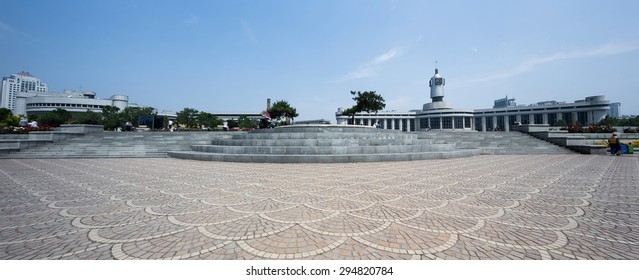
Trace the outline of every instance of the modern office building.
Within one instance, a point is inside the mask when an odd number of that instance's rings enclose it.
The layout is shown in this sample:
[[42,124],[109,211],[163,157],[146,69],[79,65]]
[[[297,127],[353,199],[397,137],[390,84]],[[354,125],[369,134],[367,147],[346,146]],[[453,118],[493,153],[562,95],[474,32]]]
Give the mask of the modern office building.
[[[359,113],[355,115],[354,125],[371,125],[379,121],[383,129],[389,129],[406,131],[431,130],[470,131],[470,130],[485,131],[503,130],[509,131],[510,127],[518,123],[523,124],[542,124],[553,125],[562,120],[569,124],[579,123],[584,125],[598,122],[608,114],[611,107],[611,102],[605,99],[604,95],[585,97],[587,98],[570,103],[553,101],[544,101],[531,105],[517,105],[514,98],[504,98],[495,100],[493,108],[487,109],[454,109],[451,103],[443,101],[445,80],[439,73],[438,69],[435,69],[435,74],[429,81],[430,93],[432,102],[424,104],[422,110],[413,110],[406,112],[385,111],[376,113]],[[350,117],[342,115],[344,108],[338,108],[336,115],[337,124],[352,124]]]
[[31,93],[48,92],[48,86],[39,79],[27,72],[22,71],[22,72],[7,77],[3,77],[0,98],[0,108],[7,108],[13,111],[16,106],[16,95],[19,93]]
[[620,118],[622,116],[620,111],[621,103],[617,102],[614,102],[610,104],[610,109],[608,113],[608,116],[616,118]]

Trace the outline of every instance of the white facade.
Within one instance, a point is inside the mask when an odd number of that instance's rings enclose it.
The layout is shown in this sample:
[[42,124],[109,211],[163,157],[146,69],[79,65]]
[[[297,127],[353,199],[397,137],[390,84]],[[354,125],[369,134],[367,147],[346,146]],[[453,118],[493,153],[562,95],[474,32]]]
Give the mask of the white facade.
[[606,100],[604,95],[586,97],[584,100],[578,100],[573,103],[558,102],[554,101],[540,102],[534,105],[505,107],[500,108],[480,109],[474,111],[476,127],[477,131],[488,131],[497,129],[509,131],[511,126],[515,125],[515,123],[528,124],[540,124],[555,125],[559,120],[563,120],[568,124],[577,124],[586,125],[600,122],[607,114],[611,104],[609,100]]
[[49,92],[46,84],[36,77],[27,72],[21,72],[8,77],[4,77],[2,83],[2,91],[0,97],[0,107],[11,109],[14,115],[21,115],[40,114],[55,110],[56,108],[64,109],[70,112],[85,112],[89,110],[96,112],[101,112],[102,108],[106,106],[114,106],[122,110],[129,106],[128,96],[122,95],[114,95],[107,99],[102,99],[96,98],[96,93],[89,91],[78,92],[66,89],[63,93],[57,93]]
[[[505,107],[485,109],[454,109],[451,103],[443,101],[445,81],[436,68],[434,76],[430,78],[429,86],[432,102],[424,104],[422,110],[413,110],[409,112],[397,112],[359,113],[355,115],[355,125],[370,125],[375,121],[380,120],[384,129],[389,129],[407,131],[423,130],[486,131],[500,130],[509,131],[511,126],[517,123],[526,124],[542,124],[553,125],[559,120],[563,120],[570,124],[579,123],[583,125],[597,123],[607,115],[611,104],[603,95],[593,96],[570,103],[551,101],[540,102],[534,105],[524,106],[516,106],[513,98],[510,103],[507,97]],[[342,115],[343,109],[339,108],[336,114],[337,124],[350,124],[350,117]]]
[[41,82],[39,79],[27,72],[19,72],[21,73],[14,74],[8,77],[4,77],[2,81],[2,87],[0,97],[0,108],[7,108],[15,112],[13,114],[19,114],[14,111],[16,107],[16,95],[19,93],[28,93],[47,92],[48,88],[46,84]]
[[122,95],[114,95],[107,99],[101,99],[95,98],[96,93],[88,91],[77,92],[70,90],[65,90],[63,94],[59,94],[50,92],[42,93],[19,93],[16,97],[16,106],[14,110],[14,114],[30,115],[33,114],[40,114],[52,111],[58,108],[66,110],[70,112],[85,112],[88,110],[96,112],[102,112],[102,108],[106,106],[112,106],[117,107],[122,110],[129,106],[128,96]]

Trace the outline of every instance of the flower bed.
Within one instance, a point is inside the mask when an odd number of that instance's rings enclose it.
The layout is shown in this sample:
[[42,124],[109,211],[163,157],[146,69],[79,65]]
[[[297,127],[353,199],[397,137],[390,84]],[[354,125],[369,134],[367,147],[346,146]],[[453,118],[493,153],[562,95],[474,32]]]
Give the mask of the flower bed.
[[52,128],[48,126],[44,126],[35,128],[29,127],[22,127],[6,126],[2,126],[4,127],[0,127],[0,134],[26,134],[32,131],[50,131],[54,130]]

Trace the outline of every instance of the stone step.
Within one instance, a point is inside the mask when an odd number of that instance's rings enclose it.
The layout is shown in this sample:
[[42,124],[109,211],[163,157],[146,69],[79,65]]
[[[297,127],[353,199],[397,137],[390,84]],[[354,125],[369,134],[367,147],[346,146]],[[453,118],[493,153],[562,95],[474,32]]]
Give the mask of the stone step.
[[474,156],[479,155],[481,151],[478,149],[456,149],[458,150],[434,152],[410,153],[380,154],[359,154],[305,155],[298,154],[294,155],[240,154],[230,154],[208,153],[193,151],[181,151],[169,152],[168,156],[175,158],[206,161],[240,162],[263,163],[339,163],[362,162],[397,161],[425,160],[432,159],[443,159]]
[[407,139],[416,139],[417,137],[412,134],[381,133],[276,133],[272,134],[262,133],[248,133],[244,134],[233,135],[232,139],[282,139],[386,139],[390,140]]
[[450,144],[433,144],[431,145],[398,145],[376,146],[232,146],[210,145],[194,145],[190,147],[194,151],[209,153],[236,154],[255,154],[292,155],[296,154],[307,155],[348,154],[383,154],[406,153],[428,152],[439,151],[449,151],[454,150],[455,146]]
[[376,146],[399,145],[425,145],[432,144],[434,140],[428,139],[360,139],[341,139],[337,138],[319,139],[314,138],[312,139],[217,139],[212,141],[212,145],[244,146]]

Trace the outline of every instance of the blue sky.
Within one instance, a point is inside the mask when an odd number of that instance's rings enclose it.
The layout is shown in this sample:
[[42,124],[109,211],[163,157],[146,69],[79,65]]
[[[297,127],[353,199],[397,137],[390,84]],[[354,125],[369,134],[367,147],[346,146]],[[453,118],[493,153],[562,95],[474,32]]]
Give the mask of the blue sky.
[[266,99],[287,101],[301,113],[298,120],[324,118],[334,123],[336,108],[353,106],[350,90],[375,90],[387,100],[387,110],[404,111],[421,108],[429,99],[428,79],[433,75],[436,61],[442,75],[447,79],[445,100],[463,109],[491,108],[493,100],[507,96],[514,97],[519,105],[547,100],[571,101],[602,94],[612,101],[622,102],[622,114],[639,114],[639,1],[441,1],[369,0],[215,1],[67,0],[55,1],[35,0],[3,1],[0,22],[0,75],[5,76],[22,71],[30,72],[48,84],[50,91],[61,92],[64,88],[95,91],[102,99],[117,94],[129,95],[130,101],[163,110],[179,111],[186,107],[209,112],[259,112],[265,108]]

